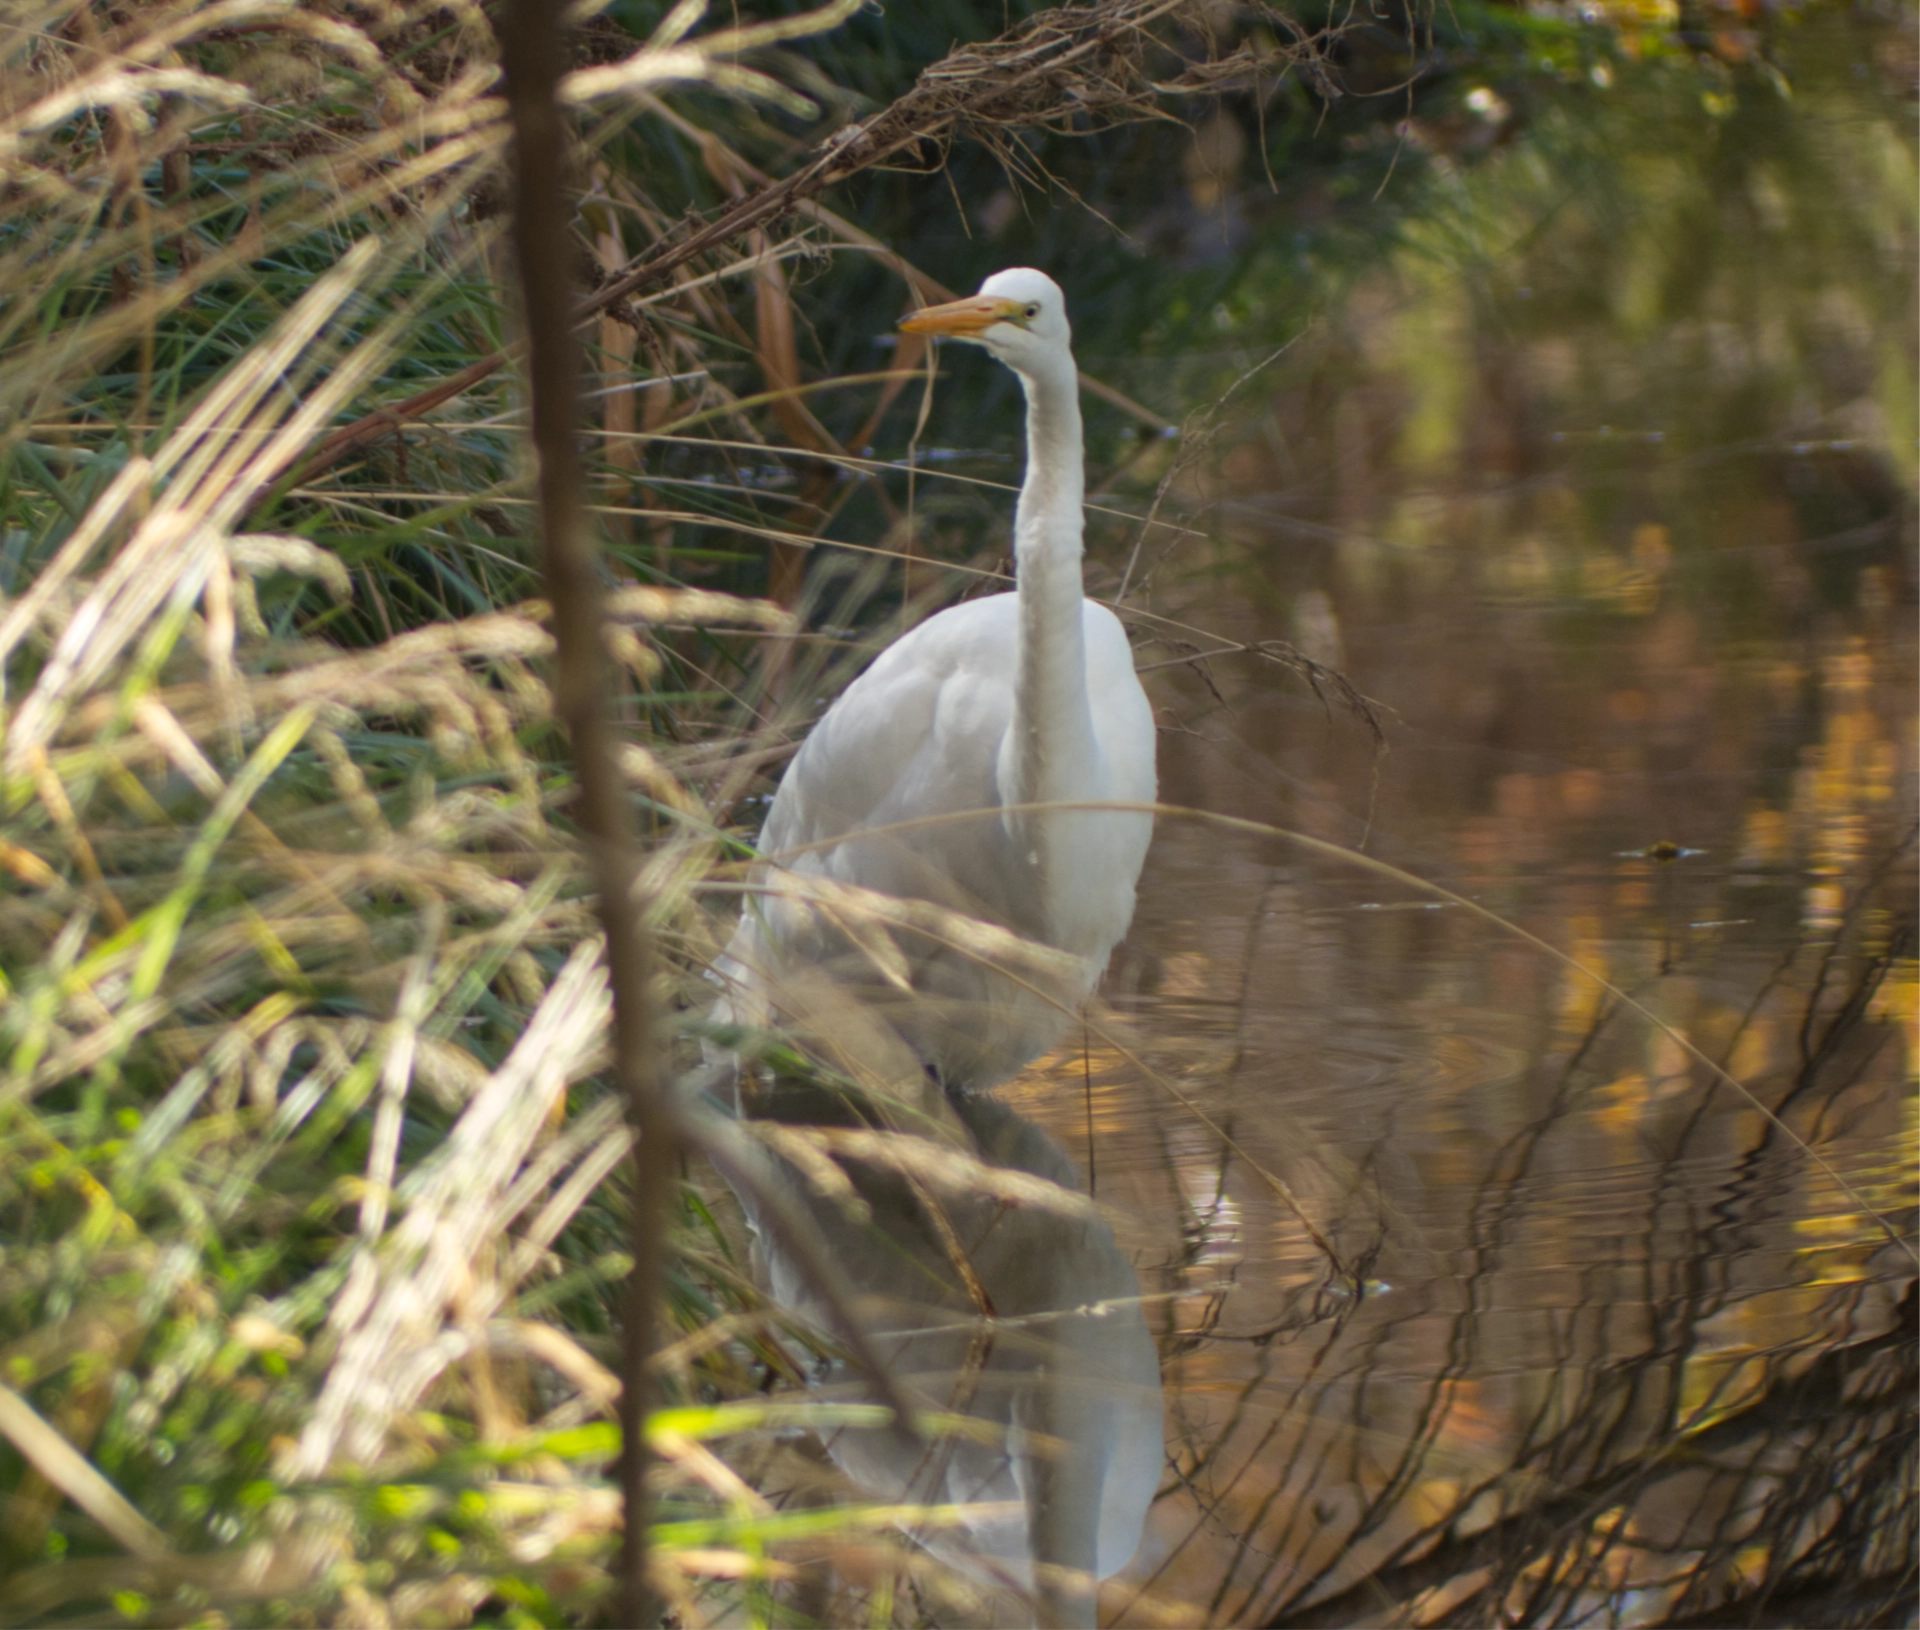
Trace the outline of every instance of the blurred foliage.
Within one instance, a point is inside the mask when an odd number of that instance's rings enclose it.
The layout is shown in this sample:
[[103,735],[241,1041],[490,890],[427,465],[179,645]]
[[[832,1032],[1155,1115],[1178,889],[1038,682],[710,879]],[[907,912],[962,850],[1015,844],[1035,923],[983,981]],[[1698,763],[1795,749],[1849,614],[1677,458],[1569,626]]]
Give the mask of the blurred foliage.
[[[1225,568],[1277,619],[1303,587],[1416,597],[1445,586],[1570,613],[1566,633],[1595,641],[1673,596],[1759,640],[1808,636],[1819,618],[1863,607],[1874,621],[1914,597],[1917,324],[1910,294],[1920,267],[1919,174],[1911,115],[1912,28],[1903,20],[1841,7],[1714,16],[1729,27],[1699,38],[1574,32],[1582,52],[1549,74],[1550,56],[1453,58],[1400,127],[1375,126],[1374,146],[1391,141],[1395,174],[1370,214],[1391,222],[1395,242],[1343,260],[1337,209],[1287,267],[1270,232],[1250,232],[1203,345],[1195,329],[1144,371],[1201,400],[1285,346],[1239,393],[1202,469],[1179,480],[1164,512],[1226,545],[1156,540],[1162,592],[1191,571]],[[1244,175],[1223,209],[1283,208]],[[1158,476],[1165,454],[1138,463],[1138,478]],[[1320,184],[1310,168],[1296,185],[1304,199]]]

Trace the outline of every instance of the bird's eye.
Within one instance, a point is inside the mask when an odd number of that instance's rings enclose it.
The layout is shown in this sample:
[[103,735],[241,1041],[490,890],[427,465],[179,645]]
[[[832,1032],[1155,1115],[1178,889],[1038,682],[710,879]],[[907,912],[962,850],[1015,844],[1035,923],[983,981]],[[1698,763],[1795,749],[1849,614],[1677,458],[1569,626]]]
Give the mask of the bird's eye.
[[1031,320],[1037,319],[1040,314],[1041,308],[1037,303],[1029,303],[1024,309],[1024,315],[1026,319]]

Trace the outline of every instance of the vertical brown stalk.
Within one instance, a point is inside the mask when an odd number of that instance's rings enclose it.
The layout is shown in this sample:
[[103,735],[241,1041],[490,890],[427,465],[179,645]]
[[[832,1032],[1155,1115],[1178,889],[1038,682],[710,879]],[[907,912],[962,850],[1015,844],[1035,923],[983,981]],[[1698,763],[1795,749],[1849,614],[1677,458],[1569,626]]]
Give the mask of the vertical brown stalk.
[[554,683],[556,712],[570,739],[578,792],[576,807],[603,924],[613,999],[615,1067],[635,1136],[631,1269],[625,1312],[620,1481],[625,1501],[625,1539],[618,1566],[611,1622],[632,1628],[656,1624],[660,1616],[647,1582],[646,1446],[647,1374],[665,1224],[665,1200],[674,1179],[671,1127],[650,1072],[648,947],[633,898],[635,843],[606,710],[611,690],[599,624],[602,581],[585,511],[583,477],[576,446],[580,406],[569,269],[574,244],[570,215],[574,190],[569,131],[556,94],[565,63],[560,7],[551,0],[509,0],[496,15],[512,131],[515,257],[521,286],[545,579],[557,645]]

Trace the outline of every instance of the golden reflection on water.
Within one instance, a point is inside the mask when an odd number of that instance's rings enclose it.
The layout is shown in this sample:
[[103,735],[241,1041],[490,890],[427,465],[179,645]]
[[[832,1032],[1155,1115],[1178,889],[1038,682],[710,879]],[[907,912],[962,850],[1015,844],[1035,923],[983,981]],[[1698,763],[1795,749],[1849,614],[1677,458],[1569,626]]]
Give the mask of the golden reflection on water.
[[[1644,1622],[1708,1611],[1832,1519],[1832,1487],[1906,1566],[1913,1484],[1876,1471],[1866,1439],[1911,1442],[1913,1385],[1880,1375],[1914,1270],[1915,1170],[1920,1042],[1915,944],[1914,167],[1911,134],[1810,58],[1790,103],[1720,95],[1583,102],[1574,126],[1459,179],[1460,212],[1403,222],[1406,249],[1363,274],[1236,395],[1211,457],[1175,473],[1172,442],[1131,450],[1112,488],[1192,525],[1167,541],[1092,518],[1088,582],[1108,592],[1137,552],[1132,606],[1185,622],[1180,642],[1149,618],[1135,631],[1160,723],[1163,799],[1351,847],[1446,887],[1568,955],[1576,968],[1440,899],[1290,844],[1167,816],[1148,862],[1137,919],[1087,1030],[1002,1093],[1076,1159],[1137,1269],[1166,1377],[1168,1465],[1141,1557],[1105,1606],[1121,1623]],[[1198,629],[1227,646],[1279,640],[1344,673],[1377,705],[1386,745],[1270,662],[1206,651]],[[1882,1391],[1848,1396],[1856,1428],[1793,1391],[1827,1377],[1837,1354]],[[1120,337],[1082,360],[1144,370],[1182,366]],[[1886,1559],[1856,1536],[1837,1550],[1869,1572]],[[1641,3],[1650,38],[1674,13]]]
[[[1714,1443],[1830,1348],[1879,1337],[1914,1266],[1877,1220],[1912,1221],[1918,983],[1913,959],[1914,639],[1888,623],[1873,638],[1831,616],[1791,651],[1756,640],[1672,586],[1668,537],[1641,525],[1612,566],[1577,575],[1585,607],[1543,609],[1518,577],[1412,601],[1350,591],[1320,609],[1357,685],[1399,711],[1380,761],[1363,735],[1257,670],[1164,682],[1164,799],[1343,839],[1482,903],[1627,992],[1674,1033],[1632,1017],[1597,981],[1441,903],[1291,847],[1166,818],[1150,859],[1135,929],[1108,982],[1111,1012],[1006,1094],[1076,1156],[1137,1264],[1166,1364],[1170,1467],[1133,1580],[1150,1597],[1224,1624],[1295,1614],[1444,1533],[1455,1543],[1668,1443]],[[1614,1597],[1622,1622],[1653,1622],[1692,1567],[1763,1569],[1767,1545],[1734,1543],[1755,1490],[1710,1469],[1642,1479],[1619,1504],[1583,1516],[1572,1552],[1514,1563],[1514,1584]],[[1820,1151],[1826,1172],[1676,1040],[1684,1035]],[[1413,1620],[1474,1597],[1457,1579],[1414,1592]],[[1201,597],[1189,619],[1239,633],[1244,605]]]
[[[1450,1524],[1466,1531],[1670,1433],[1685,1438],[1729,1422],[1832,1347],[1880,1335],[1910,1272],[1868,1210],[1902,1215],[1920,1150],[1920,961],[1885,957],[1906,904],[1902,868],[1875,868],[1897,843],[1920,711],[1915,685],[1879,678],[1886,647],[1849,633],[1818,654],[1787,777],[1717,751],[1730,719],[1774,727],[1781,695],[1766,665],[1724,672],[1706,639],[1664,637],[1672,668],[1641,668],[1653,694],[1714,693],[1686,712],[1678,762],[1712,765],[1669,853],[1643,761],[1597,742],[1596,762],[1516,770],[1428,709],[1421,738],[1395,747],[1380,774],[1374,846],[1502,913],[1629,993],[1675,1035],[1631,1017],[1595,981],[1464,915],[1301,852],[1167,819],[1145,880],[1131,959],[1117,967],[1109,1042],[1067,1048],[1016,1084],[1011,1100],[1090,1166],[1162,1329],[1173,1465],[1137,1575],[1152,1595],[1255,1623],[1303,1590],[1327,1595]],[[1227,697],[1237,732],[1286,717],[1305,740],[1279,754],[1302,803],[1353,779],[1341,733],[1249,683]],[[1651,1554],[1695,1545],[1710,1488],[1668,1483],[1616,1514]],[[1601,706],[1654,739],[1679,728],[1562,669],[1542,644],[1527,683],[1542,708]],[[1254,780],[1229,737],[1214,756],[1171,765],[1170,803],[1234,806]],[[1845,1189],[1691,1058],[1682,1034],[1785,1116],[1845,1180]],[[1546,1468],[1539,1449],[1602,1405],[1616,1410],[1615,1437]],[[1428,761],[1438,754],[1479,760],[1451,800],[1420,797]],[[1653,1564],[1611,1553],[1595,1577],[1634,1583]],[[1471,652],[1433,686],[1471,695]],[[1622,1401],[1620,1372],[1657,1376]],[[1368,639],[1347,628],[1364,677]]]

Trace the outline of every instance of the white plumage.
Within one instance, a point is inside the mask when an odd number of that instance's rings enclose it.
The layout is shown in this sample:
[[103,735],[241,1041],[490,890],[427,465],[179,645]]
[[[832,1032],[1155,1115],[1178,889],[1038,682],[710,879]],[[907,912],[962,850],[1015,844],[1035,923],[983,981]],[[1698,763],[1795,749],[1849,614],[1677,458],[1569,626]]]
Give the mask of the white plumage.
[[[1090,803],[1150,804],[1156,795],[1154,722],[1118,618],[1084,598],[1081,570],[1084,475],[1077,379],[1062,293],[1043,273],[1021,268],[990,277],[976,296],[915,314],[902,326],[979,343],[1020,375],[1028,403],[1028,463],[1015,523],[1016,590],[948,608],[893,643],[825,714],[787,770],[762,832],[759,882],[718,970],[730,989],[717,1018],[747,1027],[790,1024],[844,1062],[893,1055],[893,1065],[850,1071],[882,1092],[854,1103],[798,1083],[741,1081],[743,1108],[792,1124],[900,1125],[985,1163],[1078,1187],[1071,1160],[1039,1130],[985,1093],[1060,1039],[1129,925],[1152,824],[1149,812],[1048,807]],[[1097,1215],[1015,1208],[967,1191],[935,1198],[884,1160],[843,1160],[867,1220],[786,1167],[787,1203],[804,1209],[859,1296],[859,1312],[900,1383],[935,1408],[960,1409],[1004,1429],[995,1443],[960,1439],[925,1454],[882,1431],[836,1432],[829,1450],[854,1480],[885,1500],[1002,1505],[924,1540],[1028,1589],[1042,1624],[1093,1624],[1093,1581],[1123,1567],[1136,1551],[1163,1460],[1159,1365],[1132,1268]],[[754,1194],[742,1194],[773,1294],[826,1323],[816,1289]],[[1021,955],[1010,934],[1044,949]]]
[[821,911],[775,897],[745,913],[720,972],[748,993],[774,991],[783,966],[805,964],[867,991],[915,1051],[949,1089],[976,1090],[996,1085],[1054,1044],[1094,985],[1132,917],[1136,884],[1152,833],[1149,814],[1035,809],[1033,805],[1097,802],[1151,803],[1156,795],[1154,722],[1121,624],[1109,610],[1085,599],[1081,581],[1083,462],[1077,379],[1062,293],[1042,272],[1015,268],[988,279],[977,296],[910,317],[907,325],[978,342],[1020,374],[1028,399],[1028,468],[1015,519],[1016,590],[943,610],[892,644],[826,713],[788,769],[761,834],[761,851],[786,871],[945,906],[1069,954],[1053,978],[1005,977],[976,954],[922,935],[902,936],[912,996]]

